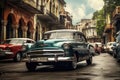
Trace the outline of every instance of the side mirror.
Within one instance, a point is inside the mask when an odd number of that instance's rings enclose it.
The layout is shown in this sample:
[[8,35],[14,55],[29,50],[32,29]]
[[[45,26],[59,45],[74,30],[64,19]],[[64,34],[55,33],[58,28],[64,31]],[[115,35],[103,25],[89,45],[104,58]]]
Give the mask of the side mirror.
[[113,44],[113,46],[116,46],[116,44]]

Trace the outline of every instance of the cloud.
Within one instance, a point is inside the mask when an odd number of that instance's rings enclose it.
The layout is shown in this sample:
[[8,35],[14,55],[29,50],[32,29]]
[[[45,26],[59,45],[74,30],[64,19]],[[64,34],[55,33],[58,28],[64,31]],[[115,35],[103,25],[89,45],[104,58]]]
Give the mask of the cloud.
[[85,18],[87,19],[91,19],[93,17],[93,13],[91,13],[87,15],[86,16]]
[[99,10],[103,8],[104,3],[103,0],[88,0],[88,5],[95,10]]
[[70,12],[70,13],[73,17],[73,24],[76,22],[80,21],[81,19],[85,17],[85,13],[86,9],[85,5],[82,4],[78,7],[70,5],[72,4],[67,4],[67,6],[65,10],[69,12]]
[[103,0],[75,0],[77,1],[71,0],[66,0],[67,2],[65,10],[69,12],[73,17],[72,20],[73,20],[73,24],[77,24],[76,23],[81,21],[81,19],[91,19],[93,15],[93,13],[97,10],[98,10],[102,9],[104,4]]

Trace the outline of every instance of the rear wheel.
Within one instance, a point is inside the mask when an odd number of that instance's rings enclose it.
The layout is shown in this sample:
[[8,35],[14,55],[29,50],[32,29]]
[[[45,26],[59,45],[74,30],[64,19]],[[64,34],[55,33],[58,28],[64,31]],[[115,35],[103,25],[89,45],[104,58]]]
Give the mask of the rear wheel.
[[86,60],[87,65],[91,65],[92,63],[92,57],[90,57],[90,58]]
[[30,62],[26,62],[26,67],[28,70],[29,71],[35,71],[36,67],[37,67],[36,63]]
[[116,58],[116,53],[113,53],[113,57]]

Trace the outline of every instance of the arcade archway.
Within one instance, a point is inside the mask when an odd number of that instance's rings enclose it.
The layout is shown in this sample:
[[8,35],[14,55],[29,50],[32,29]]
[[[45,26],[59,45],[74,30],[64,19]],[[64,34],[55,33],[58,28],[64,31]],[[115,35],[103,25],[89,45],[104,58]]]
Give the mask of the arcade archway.
[[15,19],[14,15],[10,13],[7,18],[6,33],[6,39],[9,38],[13,38],[14,37],[13,32],[13,23],[15,22],[12,22],[16,20]]

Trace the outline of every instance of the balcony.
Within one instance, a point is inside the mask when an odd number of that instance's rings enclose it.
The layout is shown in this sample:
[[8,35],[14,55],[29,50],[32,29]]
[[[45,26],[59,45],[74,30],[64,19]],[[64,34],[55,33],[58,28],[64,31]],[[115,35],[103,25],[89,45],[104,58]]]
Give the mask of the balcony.
[[56,24],[58,21],[58,17],[52,13],[50,13],[52,12],[48,10],[43,6],[41,6],[41,7],[43,14],[38,14],[38,18],[41,20],[49,22],[51,24]]
[[7,0],[7,4],[11,6],[16,6],[24,10],[33,14],[37,14],[42,13],[41,9],[37,8],[38,6],[37,7],[36,2],[33,1],[35,0]]
[[119,18],[120,18],[120,6],[117,6],[114,11],[113,13],[113,17],[114,19]]
[[35,4],[34,0],[23,0],[23,2],[33,7],[34,8],[36,8],[36,2]]

